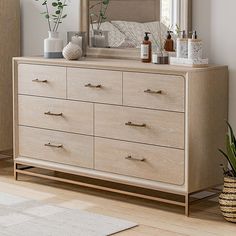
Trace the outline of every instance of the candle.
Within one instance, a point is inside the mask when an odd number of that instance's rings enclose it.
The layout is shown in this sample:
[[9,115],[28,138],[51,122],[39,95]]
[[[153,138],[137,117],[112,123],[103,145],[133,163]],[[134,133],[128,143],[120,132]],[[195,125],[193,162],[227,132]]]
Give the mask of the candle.
[[83,42],[83,38],[81,36],[75,35],[74,35],[71,40],[71,42],[77,45],[82,49],[83,47],[82,48]]

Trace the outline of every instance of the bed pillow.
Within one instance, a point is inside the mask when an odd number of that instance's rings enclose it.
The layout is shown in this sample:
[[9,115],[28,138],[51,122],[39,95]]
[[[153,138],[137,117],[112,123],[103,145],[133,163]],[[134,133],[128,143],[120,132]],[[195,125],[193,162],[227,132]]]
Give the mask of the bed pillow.
[[[111,23],[122,33],[125,35],[128,40],[132,41],[136,48],[140,48],[142,42],[144,38],[144,32],[149,32],[151,33],[150,38],[150,40],[152,40],[154,48],[156,46],[156,42],[159,42],[160,35],[160,31],[161,33],[161,37],[163,41],[165,40],[168,28],[163,24],[158,21],[145,23],[132,22],[124,21],[112,21]],[[161,31],[160,30],[161,27]]]

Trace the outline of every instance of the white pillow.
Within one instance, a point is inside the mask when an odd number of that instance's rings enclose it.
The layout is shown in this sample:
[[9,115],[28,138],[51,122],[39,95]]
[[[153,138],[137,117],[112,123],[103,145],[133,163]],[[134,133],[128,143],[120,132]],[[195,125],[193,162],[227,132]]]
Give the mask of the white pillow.
[[[168,29],[166,26],[158,21],[145,23],[132,22],[124,21],[112,21],[111,23],[121,32],[125,35],[127,39],[131,40],[134,43],[135,47],[140,48],[142,42],[144,38],[144,33],[147,32],[151,32],[150,39],[153,43],[153,47],[157,47],[155,43],[160,41],[160,31],[161,33],[161,38],[163,42],[164,43]],[[161,27],[161,32],[160,30]]]
[[[126,37],[123,33],[119,31],[119,29],[114,26],[114,25],[109,22],[105,22],[101,24],[100,29],[100,30],[107,31],[108,31],[108,43],[109,47],[116,47],[114,48],[126,47],[127,44],[130,47],[135,47],[135,46],[131,41],[130,43],[128,38],[127,40]],[[97,29],[97,24],[93,24],[93,28],[96,29]],[[91,26],[90,30],[92,28]]]

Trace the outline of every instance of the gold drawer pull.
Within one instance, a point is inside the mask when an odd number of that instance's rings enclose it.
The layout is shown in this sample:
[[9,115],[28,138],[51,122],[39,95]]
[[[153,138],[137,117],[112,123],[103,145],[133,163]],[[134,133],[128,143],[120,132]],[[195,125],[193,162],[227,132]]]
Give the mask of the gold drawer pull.
[[147,160],[144,158],[142,158],[138,159],[140,158],[135,158],[130,155],[130,156],[125,157],[125,159],[134,161],[138,161],[143,162]]
[[150,89],[148,89],[144,91],[145,93],[154,94],[163,94],[162,90],[154,91]]
[[43,114],[50,116],[63,116],[63,113],[53,113],[49,111],[47,112],[46,112]]
[[35,79],[33,80],[32,81],[32,82],[45,83],[49,82],[47,80],[43,80]]
[[49,143],[43,145],[45,146],[55,148],[63,148],[63,145],[61,144],[55,145],[57,144],[53,144],[49,142]]
[[89,83],[90,84],[86,84],[85,87],[94,88],[102,88],[102,85],[93,85]]
[[125,123],[126,126],[132,126],[137,127],[141,127],[145,128],[146,126],[146,124],[142,123],[144,124],[137,124],[130,122]]

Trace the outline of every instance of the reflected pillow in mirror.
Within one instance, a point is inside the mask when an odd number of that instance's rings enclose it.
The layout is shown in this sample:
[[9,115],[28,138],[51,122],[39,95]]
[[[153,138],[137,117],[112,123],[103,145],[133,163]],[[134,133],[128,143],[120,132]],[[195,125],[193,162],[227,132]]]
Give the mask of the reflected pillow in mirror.
[[[131,47],[135,47],[135,45],[130,40],[126,38],[125,34],[119,31],[119,29],[109,22],[105,22],[101,24],[100,29],[100,30],[107,31],[108,31],[108,43],[109,47],[120,48]],[[96,29],[97,29],[97,24],[93,24],[93,28]]]
[[160,34],[161,31],[161,37],[163,41],[164,42],[168,28],[163,24],[158,21],[145,23],[132,22],[124,21],[112,21],[111,23],[121,32],[125,35],[127,39],[131,41],[135,46],[136,48],[140,48],[142,42],[144,38],[144,33],[147,32],[151,32],[150,39],[153,43],[154,48],[157,41],[159,44]]

